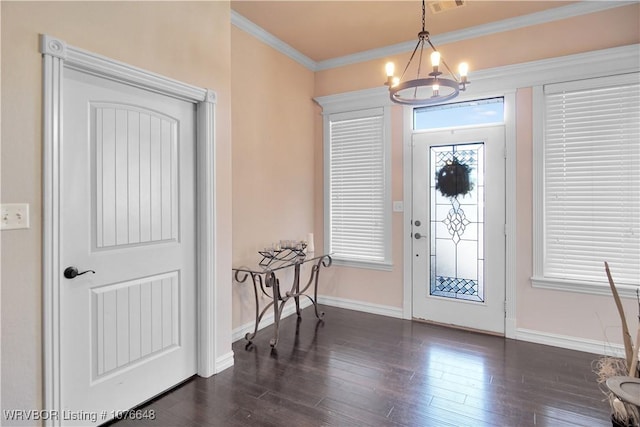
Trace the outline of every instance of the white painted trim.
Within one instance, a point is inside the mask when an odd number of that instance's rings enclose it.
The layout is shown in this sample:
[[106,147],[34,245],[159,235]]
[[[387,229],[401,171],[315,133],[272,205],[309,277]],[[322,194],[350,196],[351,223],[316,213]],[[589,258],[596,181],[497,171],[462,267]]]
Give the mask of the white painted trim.
[[217,210],[215,168],[216,163],[214,138],[215,134],[215,92],[207,90],[204,97],[204,101],[197,104],[197,216],[198,241],[197,243],[198,275],[198,375],[208,377],[228,367],[226,361],[220,366],[216,356],[218,352],[216,337],[224,332],[216,328],[216,314],[219,306],[217,293],[220,287],[216,285],[215,259],[217,259],[215,239],[217,235],[216,228],[216,214]]
[[[635,1],[614,1],[602,2],[583,1],[526,15],[446,33],[431,36],[433,43],[438,46],[465,40],[542,24],[606,10],[629,5],[636,3]],[[236,12],[231,10],[231,23],[301,64],[312,71],[320,71],[383,58],[411,51],[414,49],[416,41],[412,40],[388,46],[360,52],[353,54],[317,62],[308,57]]]
[[[547,278],[538,276],[531,277],[532,286],[538,288],[554,290],[559,291],[574,292],[593,295],[612,297],[611,289],[608,283],[604,282],[573,281]],[[621,298],[637,299],[636,291],[639,289],[638,286],[616,284],[616,290]]]
[[[61,271],[59,246],[60,242],[59,228],[60,220],[59,213],[60,139],[62,75],[63,61],[59,56],[43,55],[43,214],[43,264],[42,268],[43,298],[43,393],[45,410],[61,410],[60,354],[60,320],[59,295]],[[44,422],[46,426],[60,425],[50,419]]]
[[404,202],[403,227],[403,318],[409,320],[413,319],[413,248],[412,229],[413,197],[412,180],[413,173],[412,148],[413,108],[408,106],[403,106],[403,139],[402,143],[403,147],[403,198]]
[[[215,94],[209,90],[195,87],[70,46],[63,41],[47,35],[40,35],[40,46],[43,59],[43,261],[42,270],[43,294],[43,366],[44,410],[61,412],[60,323],[60,211],[59,173],[60,167],[60,144],[62,127],[63,77],[65,69],[73,69],[198,104],[197,149],[199,158],[198,169],[198,248],[199,252],[198,281],[199,308],[198,319],[199,342],[198,349],[198,375],[208,376],[223,369],[216,364],[220,361],[227,368],[229,364],[228,353],[216,360],[216,338],[225,332],[218,330],[215,315],[217,285],[215,281],[214,269],[216,232],[215,227],[215,204],[216,184],[213,173],[215,140],[214,115]],[[59,425],[60,421],[50,419],[44,423],[49,426]]]
[[234,351],[230,351],[221,356],[216,358],[215,364],[216,368],[216,373],[220,372],[224,370],[233,366],[234,364]]
[[341,308],[364,312],[379,315],[396,318],[403,319],[403,309],[401,308],[364,302],[355,300],[329,296],[318,296],[318,303],[325,305]]
[[489,91],[504,88],[510,89],[591,78],[606,75],[623,74],[638,71],[640,62],[640,44],[624,46],[528,62],[482,70],[473,73],[472,81],[464,94],[473,94],[477,91]]
[[[41,35],[40,42],[41,53],[44,55],[57,57],[64,60],[64,67],[100,77],[116,81],[136,87],[191,102],[203,102],[209,94],[207,90],[156,74],[110,58],[68,45],[63,41],[47,35]],[[211,102],[215,102],[215,95]]]
[[522,328],[517,328],[515,338],[519,340],[568,349],[590,353],[618,357],[624,357],[624,346],[620,344],[613,344],[605,342],[582,338],[578,338],[569,336],[531,330]]
[[544,100],[543,85],[538,85],[533,87],[532,98],[532,138],[532,153],[533,157],[532,162],[532,250],[533,276],[543,273],[544,247],[544,234],[543,229],[544,225],[544,191],[543,174],[535,172],[544,170],[544,151],[543,147],[544,123],[544,117],[543,110]]
[[505,239],[505,338],[515,338],[517,297],[516,274],[516,211],[517,207],[516,196],[517,168],[516,117],[516,94],[515,89],[504,93],[505,133],[506,154],[505,165],[505,231],[506,235]]
[[322,107],[322,115],[326,116],[332,114],[388,106],[392,105],[388,89],[386,86],[348,92],[337,94],[317,97],[313,100]]
[[[254,332],[255,321],[250,321],[236,328],[232,332],[232,342],[235,342],[245,338],[245,334]],[[261,319],[258,330],[261,330],[273,324],[275,317],[272,309]],[[288,317],[296,312],[294,304],[287,304],[283,310],[281,317],[281,319]],[[304,298],[300,298],[300,308],[301,310],[312,305],[311,300]]]
[[[365,269],[383,271],[393,271],[393,263],[391,262],[391,258],[389,258],[389,262],[376,263],[342,259],[332,257],[332,265],[337,267],[354,268]],[[390,250],[390,244],[385,245],[385,250]],[[324,252],[329,253],[328,247],[324,247]],[[328,230],[324,230],[326,231],[325,235],[328,235]],[[386,239],[389,241],[392,239]]]
[[233,10],[231,10],[231,24],[253,36],[259,40],[302,65],[312,71],[316,71],[317,67],[317,63],[291,46]]

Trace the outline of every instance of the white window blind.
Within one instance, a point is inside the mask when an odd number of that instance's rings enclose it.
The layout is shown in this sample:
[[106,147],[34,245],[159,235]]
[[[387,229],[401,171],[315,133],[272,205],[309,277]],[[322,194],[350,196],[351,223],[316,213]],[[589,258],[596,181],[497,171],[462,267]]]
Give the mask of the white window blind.
[[544,277],[563,280],[606,282],[603,266],[603,261],[608,261],[613,271],[616,284],[640,285],[640,85],[637,74],[550,85],[545,86],[544,175]]
[[387,198],[385,142],[385,118],[383,108],[331,115],[329,119],[328,188],[329,213],[328,218],[329,250],[337,260],[384,264],[388,262],[387,238],[388,234],[386,202]]

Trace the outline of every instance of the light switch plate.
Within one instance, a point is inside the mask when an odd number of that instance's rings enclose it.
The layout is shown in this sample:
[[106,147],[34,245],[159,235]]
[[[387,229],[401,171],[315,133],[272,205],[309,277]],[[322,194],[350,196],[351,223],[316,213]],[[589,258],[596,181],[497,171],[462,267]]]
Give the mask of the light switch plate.
[[394,201],[393,204],[393,211],[396,212],[403,212],[403,201]]
[[29,208],[29,204],[23,203],[17,203],[13,204],[0,204],[0,230],[21,229],[27,229],[30,227]]

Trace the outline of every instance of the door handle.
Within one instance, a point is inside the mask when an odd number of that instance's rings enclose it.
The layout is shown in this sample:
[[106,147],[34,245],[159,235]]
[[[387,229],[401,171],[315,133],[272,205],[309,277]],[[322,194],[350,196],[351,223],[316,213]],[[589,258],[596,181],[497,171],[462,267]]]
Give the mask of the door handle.
[[64,277],[68,279],[72,279],[76,277],[77,276],[85,274],[90,272],[94,274],[95,274],[95,271],[91,270],[87,270],[82,272],[79,272],[77,268],[72,266],[65,268],[63,275],[64,273]]
[[424,236],[420,233],[414,233],[415,240],[416,239],[426,238],[426,236]]

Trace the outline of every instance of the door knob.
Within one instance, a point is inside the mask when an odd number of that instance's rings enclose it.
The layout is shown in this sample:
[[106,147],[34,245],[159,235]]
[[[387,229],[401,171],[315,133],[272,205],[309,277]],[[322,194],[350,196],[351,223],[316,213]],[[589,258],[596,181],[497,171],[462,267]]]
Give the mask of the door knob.
[[76,277],[77,276],[85,274],[90,272],[94,274],[95,274],[95,271],[91,270],[87,270],[82,272],[79,272],[77,268],[72,266],[65,268],[63,275],[64,273],[64,277],[68,279],[72,279]]
[[425,237],[420,234],[421,233],[414,233],[414,235],[415,239],[419,239],[423,237]]

